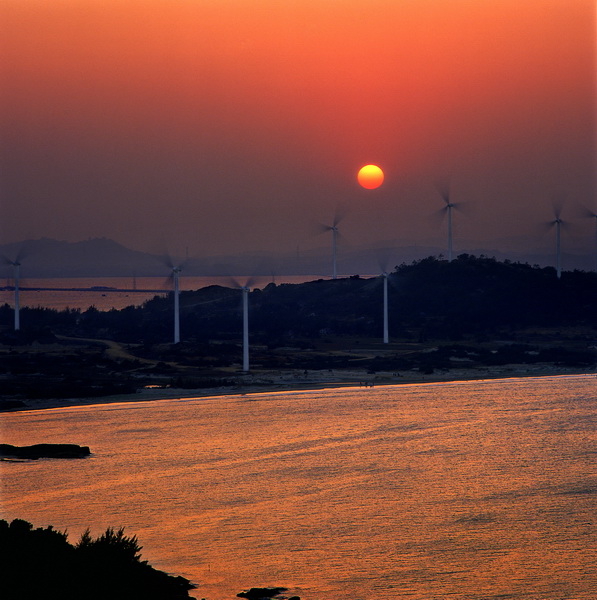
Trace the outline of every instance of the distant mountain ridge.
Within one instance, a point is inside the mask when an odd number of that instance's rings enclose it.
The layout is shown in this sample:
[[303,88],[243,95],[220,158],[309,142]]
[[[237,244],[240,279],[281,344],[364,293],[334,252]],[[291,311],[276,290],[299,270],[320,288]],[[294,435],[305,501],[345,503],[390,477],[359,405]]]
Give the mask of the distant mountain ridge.
[[[131,249],[113,240],[106,238],[95,238],[77,242],[69,242],[46,238],[0,245],[0,256],[4,262],[0,277],[12,277],[11,262],[18,260],[22,264],[21,275],[26,278],[111,277],[151,276],[158,277],[167,276],[172,265],[183,265],[183,274],[194,276],[251,275],[317,275],[324,277],[331,275],[331,249],[324,247],[303,251],[300,255],[257,253],[245,253],[239,255],[195,257],[185,259],[178,257],[167,257]],[[387,264],[382,268],[392,270],[395,266],[431,256],[438,256],[445,252],[442,248],[431,246],[412,246],[394,247],[387,242],[377,247],[346,247],[338,249],[338,271],[341,276],[375,274],[381,271],[380,256],[385,257]],[[545,266],[553,265],[554,257],[549,254],[513,252],[502,252],[477,248],[468,248],[456,252],[487,256]],[[562,253],[564,269],[593,270],[595,262],[593,256]]]
[[98,276],[130,276],[137,272],[149,275],[163,275],[167,270],[160,261],[160,257],[130,249],[112,240],[105,238],[98,238],[77,242],[68,242],[44,238],[0,246],[0,253],[4,258],[5,270],[10,270],[10,265],[6,262],[18,260],[22,266],[22,275],[28,277],[75,277]]

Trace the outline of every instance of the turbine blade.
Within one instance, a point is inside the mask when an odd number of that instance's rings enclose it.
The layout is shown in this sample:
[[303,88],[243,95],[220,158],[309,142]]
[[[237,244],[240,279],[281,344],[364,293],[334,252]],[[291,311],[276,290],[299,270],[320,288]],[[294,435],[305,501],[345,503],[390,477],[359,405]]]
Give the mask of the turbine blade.
[[174,288],[174,284],[172,275],[169,276],[165,278],[164,278],[159,289],[167,290],[172,292]]
[[24,260],[35,254],[35,250],[31,246],[31,244],[25,243],[19,247],[13,260],[13,264],[17,263],[20,264]]
[[379,249],[376,253],[376,258],[381,274],[388,273],[388,267],[390,263],[390,259],[391,253],[389,248],[385,248],[383,249]]
[[222,286],[227,287],[235,289],[240,289],[243,287],[241,283],[235,278],[231,276],[226,276],[222,277]]
[[556,220],[552,220],[550,221],[543,221],[537,224],[535,228],[539,231],[537,232],[544,234],[552,230],[556,225],[557,221]]
[[552,202],[553,212],[556,219],[560,218],[563,208],[565,200],[564,194],[560,194],[554,195]]
[[455,203],[451,203],[452,208],[456,209],[456,210],[464,215],[470,216],[474,211],[474,203],[467,201],[460,201]]
[[164,254],[155,255],[155,257],[159,263],[171,270],[175,268],[175,266],[174,262],[172,258],[168,253],[164,253]]
[[258,279],[256,276],[251,276],[246,279],[243,287],[247,288],[251,288],[257,283]]
[[580,218],[592,219],[597,218],[597,212],[588,208],[587,206],[582,203],[578,203],[574,209],[574,215]]
[[332,227],[336,227],[344,220],[347,215],[348,210],[346,204],[341,205],[337,206],[335,212]]
[[330,225],[319,222],[315,222],[312,228],[312,232],[309,236],[310,239],[319,236],[328,232],[333,229],[333,225]]
[[429,219],[436,224],[441,224],[444,220],[448,210],[448,206],[446,205],[440,209],[436,211],[435,211],[429,215]]
[[435,182],[435,186],[438,192],[444,201],[446,205],[450,204],[450,186],[449,179],[445,180],[439,180]]

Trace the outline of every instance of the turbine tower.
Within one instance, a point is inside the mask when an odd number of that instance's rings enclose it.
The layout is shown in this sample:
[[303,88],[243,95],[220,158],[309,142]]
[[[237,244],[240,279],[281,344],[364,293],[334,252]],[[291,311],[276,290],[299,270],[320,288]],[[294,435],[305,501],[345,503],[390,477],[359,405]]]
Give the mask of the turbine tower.
[[592,217],[595,223],[595,236],[594,234],[595,242],[595,270],[597,273],[597,213],[591,213],[591,217]]
[[451,262],[453,258],[453,242],[452,219],[452,211],[454,204],[450,202],[449,191],[446,189],[442,195],[442,197],[445,203],[445,208],[441,210],[444,210],[447,216],[448,245],[448,262]]
[[337,242],[338,228],[336,224],[331,227],[332,235],[332,250],[333,272],[332,277],[334,280],[337,279]]
[[172,275],[174,283],[174,339],[173,343],[176,344],[180,343],[180,310],[179,297],[180,293],[179,286],[179,278],[182,267],[172,267]]
[[562,227],[567,223],[561,219],[561,214],[562,208],[561,204],[559,204],[554,206],[554,220],[550,221],[548,224],[549,227],[555,227],[556,239],[556,270],[557,278],[560,279],[562,271],[561,248],[561,231]]
[[243,372],[248,373],[249,371],[249,338],[248,315],[248,296],[250,289],[247,284],[241,288],[243,301]]
[[173,289],[173,310],[174,314],[173,333],[173,344],[180,344],[180,274],[186,261],[181,264],[178,260],[171,257],[169,253],[159,256],[159,260],[164,266],[169,268],[170,274],[165,285],[169,289],[171,285]]
[[384,299],[383,308],[383,343],[388,345],[389,341],[389,330],[388,307],[388,273],[384,272],[382,275],[383,279],[383,301]]
[[13,267],[14,289],[14,331],[20,331],[20,273],[21,263],[19,257],[12,260],[6,257],[1,257],[4,263]]
[[597,271],[597,212],[589,209],[585,206],[581,206],[580,217],[584,218],[588,218],[593,220],[595,224],[594,239],[594,270]]
[[20,271],[21,263],[17,260],[11,262],[14,269],[14,291],[15,295],[14,302],[14,330],[19,332],[20,328],[20,296],[19,298]]

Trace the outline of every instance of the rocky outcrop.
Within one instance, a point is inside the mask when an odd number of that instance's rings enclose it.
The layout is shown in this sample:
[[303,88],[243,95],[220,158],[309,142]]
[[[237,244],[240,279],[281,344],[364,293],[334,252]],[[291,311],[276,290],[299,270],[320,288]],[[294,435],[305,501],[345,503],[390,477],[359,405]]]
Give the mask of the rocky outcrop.
[[[280,597],[280,593],[287,591],[287,589],[282,587],[268,587],[264,588],[254,588],[238,593],[236,597],[245,598],[249,600],[269,600]],[[301,600],[295,595],[294,599]]]
[[82,458],[91,455],[89,447],[72,444],[37,444],[29,446],[15,446],[8,444],[0,444],[0,457],[5,458],[34,459],[45,458],[59,458],[63,459]]

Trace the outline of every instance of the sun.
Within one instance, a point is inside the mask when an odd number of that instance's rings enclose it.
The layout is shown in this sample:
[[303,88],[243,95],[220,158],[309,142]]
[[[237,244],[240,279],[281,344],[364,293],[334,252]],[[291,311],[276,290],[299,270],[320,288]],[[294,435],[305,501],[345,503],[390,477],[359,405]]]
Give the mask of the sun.
[[382,185],[384,179],[384,175],[383,171],[378,165],[369,164],[362,167],[359,171],[357,177],[358,182],[364,189],[375,189]]

